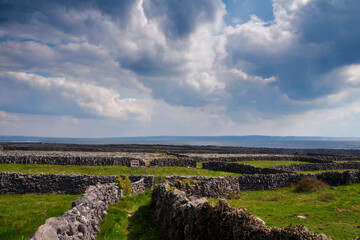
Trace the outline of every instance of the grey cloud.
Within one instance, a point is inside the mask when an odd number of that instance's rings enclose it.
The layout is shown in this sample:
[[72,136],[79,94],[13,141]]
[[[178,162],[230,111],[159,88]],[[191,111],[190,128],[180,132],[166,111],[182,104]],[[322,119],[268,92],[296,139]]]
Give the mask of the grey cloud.
[[[292,27],[292,33],[295,38],[290,41],[273,42],[270,46],[263,45],[265,50],[277,49],[290,43],[290,47],[277,51],[250,51],[242,46],[248,44],[248,41],[258,42],[259,38],[254,34],[252,39],[236,34],[229,36],[228,40],[227,51],[230,55],[227,61],[230,66],[241,66],[250,74],[262,76],[266,77],[271,76],[277,76],[277,81],[271,85],[279,88],[283,94],[288,95],[291,99],[303,101],[320,98],[338,91],[339,89],[336,84],[326,84],[325,79],[329,73],[338,67],[360,62],[360,51],[356,44],[360,41],[360,30],[358,26],[360,19],[358,12],[360,9],[360,4],[357,0],[335,1],[318,0],[311,1],[306,5],[298,10],[290,20]],[[272,31],[271,38],[277,35],[276,31],[278,22],[270,22],[267,29]],[[245,44],[241,42],[246,40]]]
[[59,95],[59,93],[55,90],[49,91],[45,91],[37,90],[33,88],[28,85],[13,81],[12,79],[6,78],[2,76],[0,81],[1,85],[0,92],[0,109],[4,111],[11,112],[34,114],[59,115],[70,115],[74,117],[85,118],[89,117],[98,118],[94,115],[90,114],[75,104],[71,100],[65,99]]
[[[143,9],[146,18],[142,23],[137,1],[14,1],[2,2],[0,8],[0,31],[4,40],[0,42],[2,70],[29,72],[40,71],[71,78],[73,82],[90,83],[116,90],[122,97],[131,98],[136,95],[143,99],[150,96],[176,106],[202,107],[212,105],[225,107],[225,113],[232,117],[234,121],[245,121],[240,111],[248,111],[260,118],[275,118],[281,115],[297,113],[314,107],[306,103],[337,92],[342,82],[329,81],[329,75],[335,68],[360,62],[360,51],[356,44],[360,41],[357,12],[360,6],[355,0],[335,1],[315,0],[294,14],[297,18],[291,19],[292,29],[283,29],[274,22],[264,22],[259,31],[253,25],[247,32],[243,29],[232,33],[223,30],[215,31],[214,26],[224,14],[224,5],[220,0],[182,1],[144,0]],[[60,94],[55,91],[46,94],[26,87],[22,90],[7,81],[3,89],[13,93],[27,91],[25,95],[11,101],[2,99],[2,108],[8,110],[53,114],[57,112],[77,116],[89,116],[87,112],[72,106],[59,96],[49,99]],[[240,69],[250,75],[266,78],[275,76],[277,81],[265,84],[256,82],[246,82],[233,76],[228,72],[233,68]],[[207,82],[197,77],[203,73],[210,73],[217,78]],[[35,97],[31,106],[21,107],[25,102],[31,102],[31,96]],[[205,31],[204,36],[194,36],[199,29]],[[194,43],[205,47],[200,49],[192,48]],[[224,41],[205,42],[216,38]],[[222,49],[222,43],[226,49],[222,52],[214,49]],[[247,25],[238,25],[239,29]],[[224,60],[221,55],[228,55]],[[317,104],[319,108],[326,105]],[[50,105],[56,106],[52,111]]]
[[359,26],[360,18],[359,12],[360,8],[360,2],[356,0],[331,1],[320,0],[309,3],[303,10],[301,16],[301,20],[298,27],[301,34],[300,42],[304,44],[315,44],[324,48],[324,49],[315,60],[318,66],[317,71],[321,73],[325,73],[337,67],[349,64],[360,62],[360,50],[357,46],[360,40],[360,30]]
[[144,1],[144,7],[146,16],[160,23],[165,34],[171,39],[181,39],[185,38],[194,31],[199,24],[206,23],[213,23],[216,19],[216,13],[219,9],[224,8],[224,4],[220,1],[216,0],[201,0],[197,1],[187,0],[175,0],[171,1],[163,0],[151,0],[147,1]]

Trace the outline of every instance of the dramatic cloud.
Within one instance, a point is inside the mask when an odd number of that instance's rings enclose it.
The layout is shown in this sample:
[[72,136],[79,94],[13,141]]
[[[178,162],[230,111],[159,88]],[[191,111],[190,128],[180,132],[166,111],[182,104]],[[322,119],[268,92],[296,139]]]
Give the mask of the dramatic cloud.
[[[282,0],[264,1],[233,0],[169,1],[162,0],[90,1],[33,1],[16,0],[0,2],[0,134],[35,135],[38,130],[44,135],[83,136],[187,135],[260,134],[283,135],[330,135],[347,136],[360,134],[360,129],[355,123],[359,113],[357,105],[360,99],[360,50],[357,46],[360,39],[359,17],[360,3],[356,0]],[[47,130],[41,132],[37,120],[46,121]],[[32,124],[38,126],[30,130],[24,130]],[[58,128],[51,129],[55,122]],[[73,131],[63,131],[66,127]],[[335,129],[333,125],[343,126]]]
[[15,81],[29,83],[33,88],[48,91],[53,89],[57,89],[60,95],[66,98],[73,100],[81,107],[93,113],[101,116],[110,117],[127,118],[131,116],[139,120],[148,120],[149,116],[148,110],[149,112],[151,105],[146,102],[138,103],[143,101],[129,98],[124,99],[120,99],[120,95],[116,91],[102,87],[89,84],[80,84],[73,82],[61,77],[42,77],[38,75],[19,72],[9,72],[0,75],[1,77],[13,79]]

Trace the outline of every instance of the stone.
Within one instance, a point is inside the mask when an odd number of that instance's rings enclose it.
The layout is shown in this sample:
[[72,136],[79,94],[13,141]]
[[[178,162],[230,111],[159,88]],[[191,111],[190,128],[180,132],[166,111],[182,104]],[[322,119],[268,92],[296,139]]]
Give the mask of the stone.
[[31,239],[34,240],[58,240],[57,230],[51,225],[45,224],[39,227],[35,234]]
[[163,229],[167,231],[169,239],[175,240],[192,239],[283,239],[284,236],[290,236],[291,239],[301,239],[322,240],[329,239],[324,235],[319,235],[309,232],[307,228],[302,226],[298,227],[289,226],[284,228],[275,228],[267,227],[262,219],[251,214],[245,210],[231,207],[225,199],[221,199],[217,205],[213,206],[205,199],[200,200],[193,196],[186,197],[186,192],[175,189],[167,191],[171,185],[170,181],[169,183],[158,184],[153,191],[152,198],[155,204],[154,214],[155,220]]

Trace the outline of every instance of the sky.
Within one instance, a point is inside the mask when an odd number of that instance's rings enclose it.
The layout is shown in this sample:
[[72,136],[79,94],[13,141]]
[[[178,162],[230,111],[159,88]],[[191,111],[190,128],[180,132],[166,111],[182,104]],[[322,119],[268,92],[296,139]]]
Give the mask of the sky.
[[66,0],[0,0],[0,135],[42,136],[47,137],[111,137],[171,135],[184,136],[254,135],[360,137],[360,4],[359,0],[153,0],[80,0],[76,1]]

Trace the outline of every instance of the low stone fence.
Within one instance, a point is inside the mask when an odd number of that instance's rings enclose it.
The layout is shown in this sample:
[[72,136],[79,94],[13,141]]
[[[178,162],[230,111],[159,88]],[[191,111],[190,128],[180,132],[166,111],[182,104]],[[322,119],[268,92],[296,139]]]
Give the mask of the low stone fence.
[[349,184],[356,183],[360,183],[360,170],[356,170],[356,171],[335,172],[325,172],[319,173],[315,175],[316,177],[317,178],[323,181],[332,186],[336,186]]
[[314,175],[310,174],[287,173],[280,174],[263,174],[243,175],[238,177],[238,181],[239,187],[241,191],[248,191],[267,190],[274,189],[280,187],[285,187],[294,184],[298,182],[302,179],[308,177],[315,177]]
[[247,191],[268,190],[280,187],[284,187],[295,184],[304,178],[311,177],[320,179],[330,185],[335,186],[360,182],[360,170],[355,171],[337,172],[326,172],[315,174],[284,173],[280,174],[247,174],[237,177],[210,177],[188,176],[175,176],[167,177],[166,179],[172,187],[175,187],[185,192],[189,195],[200,197],[207,197],[216,198],[226,196],[230,194],[237,194],[241,191]]
[[42,164],[65,165],[84,165],[95,166],[112,165],[116,165],[131,166],[131,160],[138,160],[140,166],[145,166],[145,162],[141,159],[126,157],[102,157],[70,156],[49,156],[43,155],[45,156],[17,155],[0,155],[0,163],[15,164]]
[[[49,193],[72,194],[77,194],[82,193],[90,186],[99,183],[103,184],[108,183],[114,183],[117,176],[95,176],[83,175],[61,174],[32,174],[14,173],[0,172],[0,194],[10,194],[37,193]],[[147,189],[152,189],[154,182],[154,177],[146,175],[130,175],[129,178],[132,183],[136,182],[143,179],[142,185]]]
[[145,178],[141,178],[141,179],[135,182],[132,182],[131,196],[132,195],[137,195],[143,193],[147,189],[146,186],[144,179]]
[[157,185],[152,195],[152,199],[155,206],[155,220],[162,228],[166,230],[170,239],[178,240],[203,239],[215,240],[220,239],[228,240],[237,239],[272,239],[276,240],[285,239],[307,239],[311,240],[322,239],[329,239],[323,234],[315,234],[310,232],[304,227],[291,226],[283,228],[275,228],[267,227],[261,219],[252,215],[244,209],[233,208],[225,200],[221,200],[216,206],[212,206],[205,198],[199,199],[193,196],[189,196],[184,192],[172,187],[167,183]]
[[130,175],[128,176],[133,185],[133,189],[134,187],[134,183],[141,180],[143,181],[143,186],[144,184],[145,189],[153,189],[154,183],[154,176],[150,175]]
[[295,184],[301,180],[301,179],[310,177],[319,179],[323,181],[332,186],[344,185],[354,183],[359,183],[360,176],[359,171],[347,171],[343,172],[326,172],[315,174],[284,173],[282,174],[272,174],[264,175],[262,174],[244,175],[238,177],[240,191],[268,190],[273,189],[280,187],[285,187],[290,185]]
[[324,170],[345,169],[360,169],[360,162],[345,162],[343,163],[324,163],[304,164],[300,164],[282,165],[272,166],[268,168],[273,169],[274,169],[286,171],[317,171]]
[[309,156],[305,156],[283,155],[267,155],[263,154],[265,155],[241,155],[237,156],[215,157],[207,157],[191,156],[190,158],[195,160],[199,162],[229,162],[250,161],[298,161],[303,162],[318,163],[322,163],[333,162],[333,160],[336,160],[343,159],[341,155],[337,158],[333,158],[320,156],[316,157]]
[[216,171],[221,171],[237,173],[248,174],[272,174],[283,173],[288,172],[285,170],[273,168],[264,168],[256,167],[246,164],[238,163],[218,162],[205,162],[202,164],[202,168],[205,169]]
[[99,226],[102,220],[107,214],[106,212],[108,205],[118,202],[119,198],[123,197],[122,191],[115,183],[101,184],[99,183],[94,186],[90,186],[83,195],[72,203],[72,208],[64,213],[61,217],[54,217],[47,219],[45,223],[38,228],[31,240],[69,239],[95,239],[100,230]]
[[188,167],[192,167],[196,168],[197,164],[197,161],[193,159],[182,158],[180,159],[162,158],[164,159],[155,159],[150,162],[150,166],[171,166]]
[[188,193],[190,195],[205,197],[209,197],[214,198],[226,196],[233,193],[237,193],[240,191],[238,177],[213,177],[191,176],[171,176],[166,178],[170,185]]

